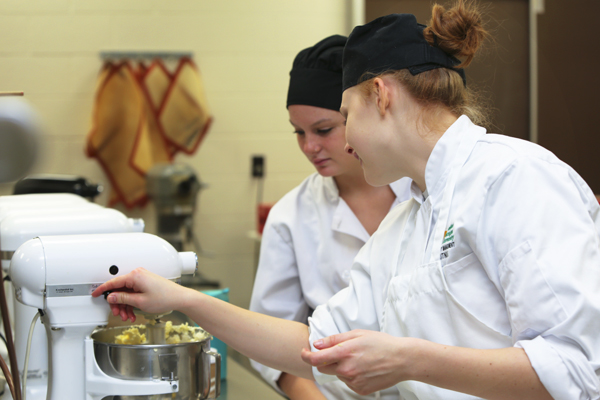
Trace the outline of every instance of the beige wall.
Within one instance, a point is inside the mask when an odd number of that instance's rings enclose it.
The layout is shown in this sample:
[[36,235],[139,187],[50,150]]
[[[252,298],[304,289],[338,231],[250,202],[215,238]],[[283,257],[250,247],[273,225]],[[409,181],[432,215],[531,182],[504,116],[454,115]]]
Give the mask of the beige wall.
[[[214,254],[214,258],[200,258],[200,267],[206,275],[231,287],[231,302],[246,307],[249,300],[254,271],[254,243],[247,234],[255,228],[256,183],[250,176],[250,159],[253,154],[265,154],[267,172],[264,188],[264,201],[275,201],[314,170],[298,150],[287,119],[285,104],[289,70],[295,53],[332,33],[347,34],[348,0],[51,0],[3,0],[0,5],[0,90],[22,90],[40,114],[44,124],[43,151],[33,173],[53,173],[81,175],[96,183],[109,184],[97,162],[86,158],[83,149],[89,126],[96,75],[102,64],[98,52],[116,50],[159,50],[192,52],[205,81],[207,96],[215,121],[204,143],[194,156],[178,156],[177,161],[188,163],[196,169],[202,180],[210,186],[200,194],[195,225],[202,246]],[[154,232],[155,225],[152,205],[143,209],[123,210],[127,215],[145,218],[148,232]],[[2,184],[0,195],[11,194],[12,184]],[[106,195],[99,197],[99,203],[106,204]]]

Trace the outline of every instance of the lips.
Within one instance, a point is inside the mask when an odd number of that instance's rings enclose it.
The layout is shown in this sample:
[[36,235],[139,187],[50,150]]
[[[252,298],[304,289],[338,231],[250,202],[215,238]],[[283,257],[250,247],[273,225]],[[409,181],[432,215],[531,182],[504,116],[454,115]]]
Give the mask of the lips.
[[317,159],[313,159],[312,161],[314,165],[319,166],[320,166],[326,163],[329,159],[330,158],[319,158]]

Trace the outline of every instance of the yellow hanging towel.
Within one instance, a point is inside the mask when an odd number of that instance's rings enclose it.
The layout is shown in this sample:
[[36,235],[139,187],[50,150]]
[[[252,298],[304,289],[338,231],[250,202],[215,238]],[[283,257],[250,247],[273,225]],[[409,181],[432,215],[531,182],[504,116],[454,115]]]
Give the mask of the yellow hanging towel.
[[172,75],[160,60],[154,60],[148,68],[142,62],[134,69],[129,62],[113,63],[107,62],[99,74],[92,120],[92,129],[88,135],[86,151],[87,155],[97,159],[111,183],[112,189],[109,200],[109,206],[121,202],[128,208],[145,205],[148,199],[146,192],[146,174],[156,163],[171,163],[177,152],[181,151],[192,155],[198,148],[209,129],[212,119],[205,96],[203,84],[197,66],[188,58],[182,58]]
[[144,176],[157,163],[171,163],[178,149],[166,141],[157,120],[158,110],[169,87],[172,80],[171,76],[160,60],[154,60],[147,69],[140,63],[137,74],[140,85],[140,89],[144,95],[145,99],[144,106],[144,114],[147,122],[146,129],[140,131],[132,156],[131,163],[133,168]]
[[133,70],[127,61],[119,64],[107,63],[99,75],[95,102],[92,117],[92,128],[88,136],[86,150],[88,157],[96,158],[110,181],[112,186],[111,203],[121,201],[128,207],[144,204],[147,199],[145,187],[145,178],[135,169],[131,167],[130,161],[137,137],[147,130],[147,121],[145,117],[144,106],[145,100],[140,90]]
[[211,125],[212,119],[204,91],[204,86],[198,69],[190,58],[182,58],[174,75],[172,83],[167,92],[159,111],[158,120],[167,141],[180,150],[188,154],[193,154],[199,146]]

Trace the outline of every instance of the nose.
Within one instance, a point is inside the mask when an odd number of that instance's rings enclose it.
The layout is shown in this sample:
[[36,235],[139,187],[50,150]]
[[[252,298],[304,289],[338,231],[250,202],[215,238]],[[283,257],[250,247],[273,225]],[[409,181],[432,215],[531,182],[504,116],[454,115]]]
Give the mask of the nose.
[[353,155],[354,151],[354,149],[348,144],[346,144],[344,148],[345,152],[346,152],[351,155]]
[[318,153],[321,149],[321,142],[319,136],[308,133],[306,134],[305,135],[304,148],[304,152],[307,153]]

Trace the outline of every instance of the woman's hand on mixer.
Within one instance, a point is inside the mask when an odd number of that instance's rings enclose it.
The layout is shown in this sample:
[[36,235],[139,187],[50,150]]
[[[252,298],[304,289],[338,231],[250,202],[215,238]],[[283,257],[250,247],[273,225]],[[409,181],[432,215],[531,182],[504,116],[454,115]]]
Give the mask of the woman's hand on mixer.
[[109,291],[107,300],[110,305],[113,315],[120,315],[123,321],[130,319],[133,323],[136,318],[132,307],[136,307],[146,312],[160,314],[171,311],[176,308],[176,302],[180,297],[182,287],[175,283],[142,268],[138,268],[128,274],[118,277],[106,282],[97,288],[92,294],[93,297],[98,297]]

